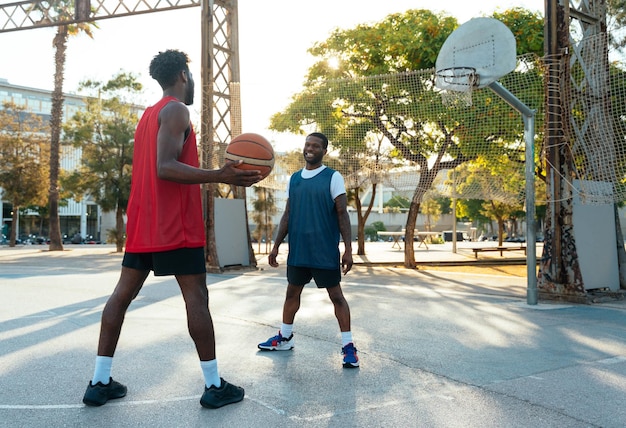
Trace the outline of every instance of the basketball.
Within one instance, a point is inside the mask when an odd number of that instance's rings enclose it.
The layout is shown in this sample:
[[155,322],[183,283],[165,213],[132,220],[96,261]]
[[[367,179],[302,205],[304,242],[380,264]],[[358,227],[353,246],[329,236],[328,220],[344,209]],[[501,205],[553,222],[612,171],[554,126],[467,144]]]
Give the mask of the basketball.
[[261,171],[261,175],[265,178],[271,173],[275,161],[273,148],[268,140],[264,137],[255,133],[243,133],[233,138],[226,149],[225,159],[236,161],[242,160],[244,162],[238,166],[240,168],[250,170],[257,170]]

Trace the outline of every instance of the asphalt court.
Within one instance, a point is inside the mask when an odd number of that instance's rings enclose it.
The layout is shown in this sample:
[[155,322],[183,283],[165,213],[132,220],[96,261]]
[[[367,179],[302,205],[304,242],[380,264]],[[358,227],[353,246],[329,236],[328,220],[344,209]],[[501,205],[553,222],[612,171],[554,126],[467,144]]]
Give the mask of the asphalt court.
[[[255,346],[278,330],[285,289],[284,266],[273,270],[260,258],[259,269],[208,275],[211,309],[215,325],[220,375],[247,390],[245,401],[216,410],[201,409],[202,376],[192,342],[187,333],[184,306],[174,279],[150,276],[139,296],[130,307],[114,361],[112,377],[128,386],[128,396],[99,408],[87,408],[80,401],[92,372],[101,310],[118,277],[121,255],[111,253],[111,248],[82,248],[55,254],[32,248],[13,250],[0,247],[0,427],[96,426],[163,427],[185,426],[298,427],[372,426],[475,427],[625,427],[626,411],[622,403],[626,387],[626,306],[621,302],[586,305],[540,302],[535,306],[526,305],[526,278],[501,275],[405,269],[357,264],[342,282],[352,313],[352,329],[361,360],[360,369],[342,369],[338,327],[325,291],[307,286],[295,323],[296,349],[288,352],[260,352]],[[386,252],[392,243],[381,243],[380,252]]]

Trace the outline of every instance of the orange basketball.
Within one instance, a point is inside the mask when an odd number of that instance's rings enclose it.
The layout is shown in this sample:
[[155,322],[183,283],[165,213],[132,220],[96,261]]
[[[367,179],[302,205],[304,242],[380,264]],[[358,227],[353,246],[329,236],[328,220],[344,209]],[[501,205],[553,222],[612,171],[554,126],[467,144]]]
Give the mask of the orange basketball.
[[257,170],[261,171],[261,175],[265,178],[269,175],[273,168],[275,159],[273,148],[269,141],[264,137],[255,133],[243,133],[233,138],[226,148],[225,159],[236,161],[241,160],[244,162],[238,168],[253,170]]

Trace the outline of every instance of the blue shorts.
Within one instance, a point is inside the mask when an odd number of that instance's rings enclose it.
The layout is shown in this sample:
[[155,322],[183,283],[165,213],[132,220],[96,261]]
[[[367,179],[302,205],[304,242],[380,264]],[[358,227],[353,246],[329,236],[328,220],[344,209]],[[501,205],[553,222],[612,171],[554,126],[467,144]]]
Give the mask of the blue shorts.
[[313,278],[318,288],[331,288],[339,285],[341,278],[341,271],[339,268],[335,269],[321,269],[304,267],[292,266],[287,265],[287,278],[289,284],[297,286],[303,286],[310,282]]
[[189,275],[206,273],[206,269],[204,253],[204,248],[183,248],[169,251],[146,253],[130,253],[126,252],[123,257],[122,266],[129,268],[146,271],[154,271],[154,276],[181,275]]

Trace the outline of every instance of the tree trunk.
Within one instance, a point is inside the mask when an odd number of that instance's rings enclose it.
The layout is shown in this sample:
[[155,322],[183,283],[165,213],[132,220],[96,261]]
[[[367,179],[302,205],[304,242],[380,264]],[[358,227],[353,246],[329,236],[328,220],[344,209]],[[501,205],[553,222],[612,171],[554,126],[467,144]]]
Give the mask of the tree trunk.
[[54,39],[55,57],[54,89],[52,95],[51,125],[49,189],[49,224],[50,240],[49,251],[63,251],[61,236],[59,214],[59,192],[58,183],[60,163],[59,157],[61,126],[63,115],[63,104],[64,102],[63,91],[64,69],[66,56],[66,45],[68,34],[67,26],[59,26]]
[[116,212],[116,252],[122,252],[125,243],[124,234],[125,228],[123,214],[123,209],[118,205]]
[[365,226],[364,222],[360,221],[358,221],[357,228],[357,254],[360,255],[365,255],[365,231],[364,233]]
[[362,208],[360,199],[359,188],[355,188],[355,201],[357,217],[357,255],[365,255],[365,234],[364,236],[365,223],[361,216],[361,212]]
[[357,220],[358,218],[357,227],[357,255],[365,255],[365,235],[364,231],[366,222],[372,210],[376,194],[376,190],[377,186],[375,182],[372,185],[372,192],[371,196],[370,201],[366,210],[365,214],[362,214],[362,209],[359,192],[358,188],[355,189],[355,203],[357,207]]
[[[554,296],[579,298],[586,295],[577,253],[572,220],[573,211],[572,190],[568,179],[575,176],[570,137],[574,135],[571,126],[571,107],[570,55],[566,54],[562,57],[557,57],[561,50],[569,45],[569,24],[566,20],[564,8],[560,6],[553,8],[546,8],[546,15],[556,25],[550,26],[545,38],[546,53],[556,58],[547,63],[548,83],[545,87],[547,104],[545,125],[544,145],[546,152],[546,178],[547,200],[543,249],[543,253],[540,260],[537,285],[540,293],[548,297]],[[552,2],[547,2],[545,6],[551,6]]]
[[430,189],[439,170],[439,167],[434,167],[430,171],[424,163],[420,167],[420,170],[424,172],[421,175],[410,204],[405,229],[405,258],[404,267],[414,269],[417,267],[415,259],[414,246],[414,241],[416,224],[422,201],[427,190]]
[[18,207],[14,205],[13,207],[12,216],[12,224],[11,231],[9,235],[9,247],[16,247],[17,231],[18,219],[19,211],[19,207]]
[[404,266],[407,268],[415,269],[417,265],[416,265],[414,249],[414,231],[421,203],[422,202],[415,202],[415,197],[411,202],[405,227],[405,240],[404,244],[405,252],[405,259]]

